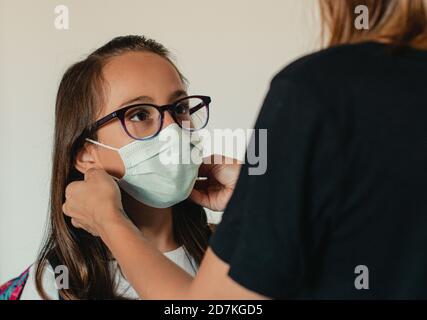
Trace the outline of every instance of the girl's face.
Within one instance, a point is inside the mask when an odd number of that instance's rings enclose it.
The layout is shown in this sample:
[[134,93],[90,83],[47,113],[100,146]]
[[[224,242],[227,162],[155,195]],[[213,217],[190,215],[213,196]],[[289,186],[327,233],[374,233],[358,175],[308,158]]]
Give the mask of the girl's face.
[[[182,97],[187,96],[184,85],[178,73],[171,63],[157,54],[146,52],[130,52],[111,59],[103,68],[103,75],[106,87],[105,102],[97,120],[123,107],[138,103],[149,103],[157,105],[163,105],[172,103]],[[125,174],[125,167],[117,151],[112,150],[87,143],[79,153],[76,160],[76,168],[84,174],[89,168],[102,168],[119,179]],[[124,130],[119,120],[115,119],[100,128],[97,132],[99,142],[116,148],[120,148],[134,141]],[[162,129],[175,122],[169,112],[165,112],[163,125]]]

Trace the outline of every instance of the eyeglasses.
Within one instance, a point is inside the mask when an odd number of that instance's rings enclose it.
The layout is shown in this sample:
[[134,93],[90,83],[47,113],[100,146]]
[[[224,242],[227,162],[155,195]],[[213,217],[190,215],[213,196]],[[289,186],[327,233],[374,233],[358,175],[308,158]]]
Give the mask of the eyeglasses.
[[208,96],[193,95],[182,98],[171,104],[160,106],[152,104],[137,104],[124,107],[109,114],[94,123],[90,131],[91,135],[102,126],[116,118],[120,120],[122,126],[126,133],[132,138],[136,140],[147,140],[155,137],[160,132],[163,124],[165,110],[169,112],[176,123],[184,130],[193,131],[201,130],[207,125],[209,117],[209,105],[212,99]]

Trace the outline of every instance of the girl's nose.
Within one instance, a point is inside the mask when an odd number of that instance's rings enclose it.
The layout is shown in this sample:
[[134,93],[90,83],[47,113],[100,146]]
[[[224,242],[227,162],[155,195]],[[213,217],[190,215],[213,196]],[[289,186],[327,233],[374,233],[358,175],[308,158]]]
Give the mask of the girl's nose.
[[164,116],[162,129],[163,129],[170,125],[171,124],[176,123],[171,114],[169,111],[165,111]]

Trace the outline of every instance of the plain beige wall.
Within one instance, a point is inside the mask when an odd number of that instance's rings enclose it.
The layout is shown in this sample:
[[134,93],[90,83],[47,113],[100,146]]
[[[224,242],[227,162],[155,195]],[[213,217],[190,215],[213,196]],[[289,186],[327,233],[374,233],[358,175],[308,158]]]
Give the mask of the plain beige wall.
[[[214,1],[200,0],[65,0],[61,1],[43,0],[0,0],[0,100],[1,116],[0,137],[1,141],[0,190],[0,283],[16,275],[33,262],[41,241],[46,221],[48,204],[55,94],[61,76],[69,65],[116,36],[128,34],[143,34],[158,40],[172,51],[181,70],[191,82],[190,93],[207,94],[213,98],[210,128],[252,128],[272,76],[287,63],[317,48],[316,0],[218,0]],[[70,29],[66,31],[56,30],[54,26],[54,8],[60,4],[68,6],[70,15]]]

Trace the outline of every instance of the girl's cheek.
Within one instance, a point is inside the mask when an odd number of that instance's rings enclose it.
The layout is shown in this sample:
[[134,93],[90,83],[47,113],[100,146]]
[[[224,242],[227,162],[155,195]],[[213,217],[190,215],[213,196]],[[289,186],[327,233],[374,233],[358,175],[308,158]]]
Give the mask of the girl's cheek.
[[[112,124],[102,128],[98,132],[98,139],[104,143],[111,146],[116,148],[120,148],[134,141],[134,140],[127,135],[118,120]],[[120,179],[125,173],[125,167],[123,162],[118,152],[113,150],[106,149],[101,147],[102,148],[98,148],[101,162],[103,167],[109,174],[114,176]]]
[[122,160],[118,152],[111,150],[106,150],[100,154],[103,168],[111,175],[115,176],[116,178],[120,178],[124,175],[125,171],[125,168]]

